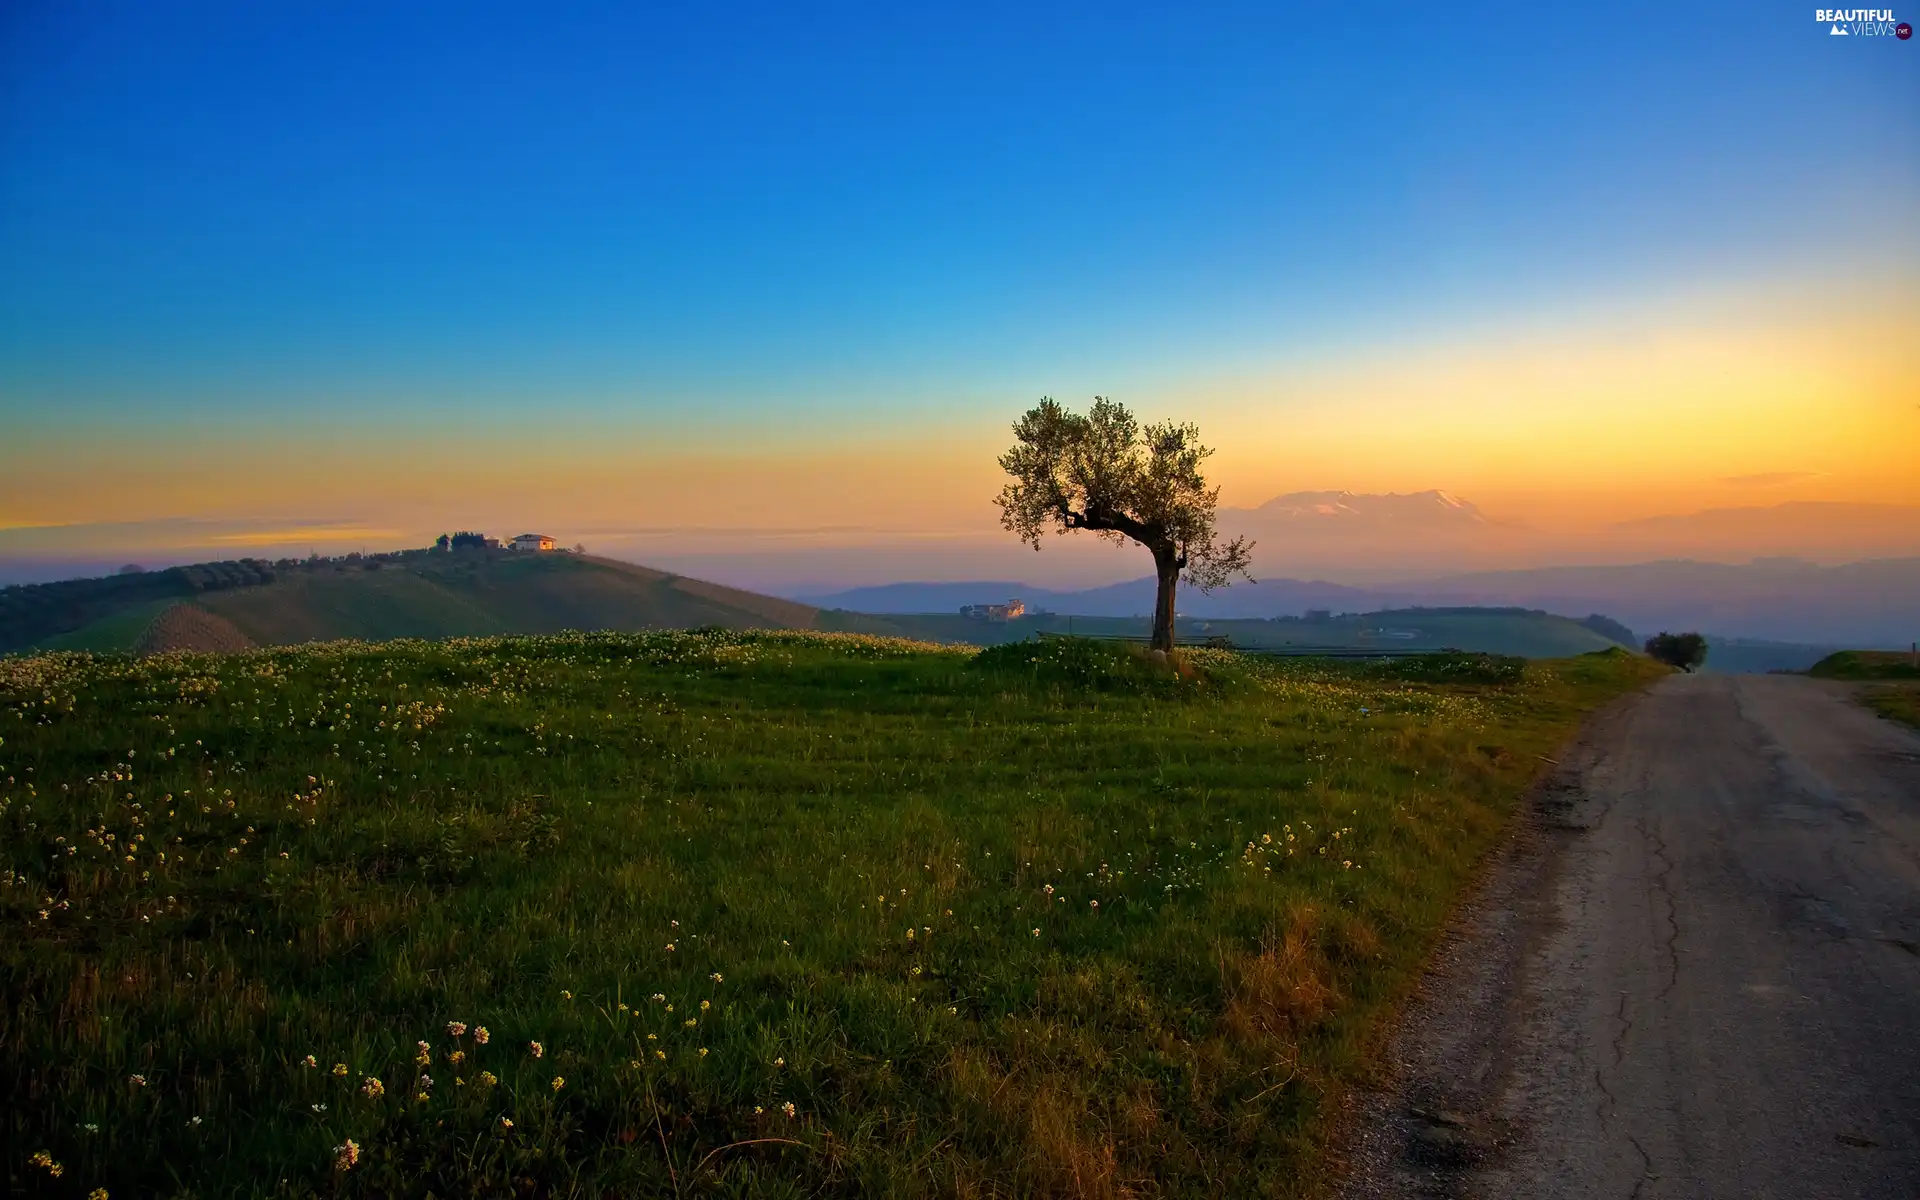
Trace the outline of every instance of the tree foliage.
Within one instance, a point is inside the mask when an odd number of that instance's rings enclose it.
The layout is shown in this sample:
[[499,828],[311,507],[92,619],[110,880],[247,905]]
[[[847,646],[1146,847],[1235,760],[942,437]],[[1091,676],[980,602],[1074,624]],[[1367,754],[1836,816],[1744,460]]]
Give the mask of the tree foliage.
[[1701,634],[1694,632],[1674,634],[1663,631],[1646,640],[1644,652],[1658,661],[1690,673],[1703,664],[1707,658],[1708,648],[1705,638]]
[[1222,539],[1214,526],[1219,488],[1208,486],[1201,468],[1213,451],[1200,443],[1196,425],[1169,421],[1143,426],[1123,404],[1097,396],[1086,415],[1075,413],[1045,397],[1013,426],[1017,443],[998,462],[1012,478],[997,497],[1004,527],[1038,550],[1044,533],[1086,530],[1116,542],[1135,540],[1153,553],[1160,584],[1154,634],[1156,648],[1171,649],[1174,585],[1182,577],[1205,593],[1249,573],[1251,545],[1245,538]]

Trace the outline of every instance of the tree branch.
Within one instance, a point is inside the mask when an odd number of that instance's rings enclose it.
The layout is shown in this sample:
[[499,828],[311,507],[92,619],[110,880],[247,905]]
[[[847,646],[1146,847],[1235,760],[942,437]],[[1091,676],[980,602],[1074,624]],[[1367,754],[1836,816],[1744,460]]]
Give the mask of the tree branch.
[[1068,528],[1117,532],[1151,548],[1165,539],[1156,537],[1156,531],[1146,523],[1134,519],[1123,513],[1107,512],[1076,513],[1063,508],[1064,522]]

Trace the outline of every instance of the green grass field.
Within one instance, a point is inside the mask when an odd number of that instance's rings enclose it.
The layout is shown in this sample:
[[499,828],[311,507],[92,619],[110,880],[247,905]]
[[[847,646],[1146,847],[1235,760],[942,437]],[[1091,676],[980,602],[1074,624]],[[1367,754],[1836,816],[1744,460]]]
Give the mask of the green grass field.
[[1339,1095],[1367,1073],[1389,1017],[1521,793],[1584,713],[1663,670],[1621,651],[1558,661],[1330,665],[1194,652],[1176,675],[1118,647],[1063,641],[975,650],[821,634],[713,632],[326,645],[227,656],[0,659],[0,951],[7,1002],[0,1020],[1,1139],[9,1194],[29,1196],[755,1196],[1307,1195],[1319,1188]]

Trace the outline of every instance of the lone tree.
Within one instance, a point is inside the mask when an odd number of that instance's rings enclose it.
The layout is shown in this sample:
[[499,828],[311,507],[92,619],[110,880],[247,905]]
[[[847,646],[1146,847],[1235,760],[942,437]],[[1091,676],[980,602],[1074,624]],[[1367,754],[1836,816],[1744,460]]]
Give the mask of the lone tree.
[[1013,426],[1018,441],[998,462],[1014,478],[998,496],[1004,527],[1038,550],[1043,531],[1089,530],[1118,543],[1128,538],[1146,547],[1153,555],[1158,583],[1151,647],[1168,652],[1174,647],[1175,593],[1181,575],[1204,593],[1228,584],[1235,574],[1249,578],[1251,544],[1241,537],[1223,543],[1214,527],[1218,488],[1209,488],[1199,468],[1213,450],[1199,444],[1197,426],[1165,422],[1142,427],[1125,405],[1097,396],[1086,416],[1073,413],[1045,397]]
[[1646,640],[1644,652],[1658,661],[1691,673],[1706,661],[1708,650],[1706,640],[1698,633],[1671,634],[1664,631]]

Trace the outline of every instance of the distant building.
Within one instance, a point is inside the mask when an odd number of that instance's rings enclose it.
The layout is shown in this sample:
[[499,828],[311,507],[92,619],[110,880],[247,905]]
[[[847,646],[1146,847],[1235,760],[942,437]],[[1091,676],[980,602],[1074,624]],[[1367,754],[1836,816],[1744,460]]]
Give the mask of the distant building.
[[1311,608],[1304,611],[1303,619],[1310,621],[1326,621],[1331,619],[1331,610],[1322,608]]
[[541,534],[526,533],[516,536],[509,544],[507,548],[518,551],[553,551],[557,544],[552,537]]
[[1004,622],[1021,617],[1026,611],[1023,601],[1011,598],[1006,604],[978,604],[961,606],[959,610],[961,616],[971,619],[994,622]]

